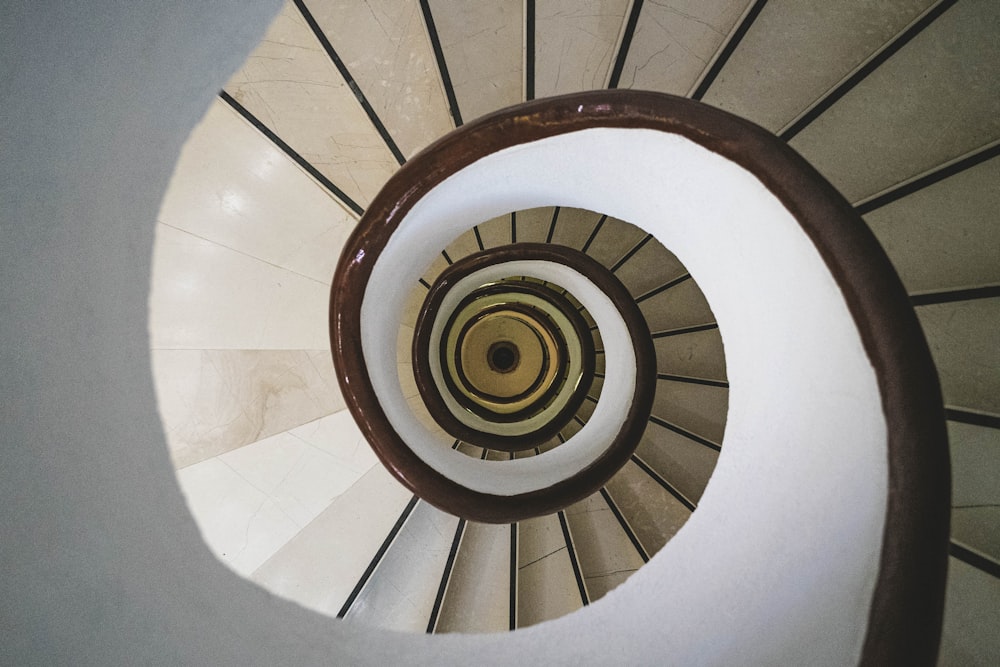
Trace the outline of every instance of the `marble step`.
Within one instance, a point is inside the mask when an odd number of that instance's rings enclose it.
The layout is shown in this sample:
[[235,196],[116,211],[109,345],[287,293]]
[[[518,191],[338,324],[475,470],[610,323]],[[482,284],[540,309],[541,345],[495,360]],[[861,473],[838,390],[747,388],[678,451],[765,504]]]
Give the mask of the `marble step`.
[[992,0],[965,0],[952,6],[791,140],[790,145],[804,156],[852,202],[863,200],[907,179],[995,140],[1000,134],[1000,96],[996,95],[995,65],[1000,59],[1000,42],[995,38],[1000,28],[1000,5]]
[[565,509],[565,516],[590,602],[596,601],[623,582],[645,562],[640,552],[602,494],[596,493],[583,500],[573,504]]
[[1000,344],[1000,297],[918,306],[916,311],[928,341],[938,371],[946,406],[982,411],[996,415],[1000,414]]
[[564,615],[580,608],[583,604],[563,530],[558,515],[553,514],[518,522],[517,557],[517,623],[518,627],[525,627]]
[[345,617],[349,622],[360,622],[387,629],[424,633],[428,624],[453,541],[459,519],[424,502],[419,501],[367,582],[353,602]]
[[995,223],[1000,217],[1000,161],[1000,157],[994,157],[870,212],[864,218],[886,251],[909,292],[916,293],[959,289],[1000,283],[1000,225]]
[[263,40],[224,88],[227,93],[363,209],[398,167],[399,163],[349,85],[298,8],[289,0],[272,24]]
[[658,552],[681,527],[691,515],[691,510],[682,503],[635,462],[630,460],[608,483],[605,488],[633,531],[649,558]]
[[510,630],[511,604],[511,524],[497,525],[467,522],[442,602],[435,629],[437,633],[458,632],[468,633],[501,632]]
[[768,0],[701,101],[749,119],[776,133],[893,38],[928,7],[934,4],[933,0],[894,0],[887,2],[804,3],[799,0]]

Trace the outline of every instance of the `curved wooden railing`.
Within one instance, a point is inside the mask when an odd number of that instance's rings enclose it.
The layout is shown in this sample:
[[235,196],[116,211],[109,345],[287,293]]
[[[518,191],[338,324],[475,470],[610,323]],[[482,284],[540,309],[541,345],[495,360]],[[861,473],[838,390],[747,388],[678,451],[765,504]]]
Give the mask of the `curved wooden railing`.
[[[436,243],[438,251],[458,233],[492,214],[528,206],[589,204],[597,211],[603,197],[617,217],[629,218],[657,237],[669,231],[652,217],[654,205],[628,204],[615,194],[623,179],[577,184],[570,179],[589,179],[575,161],[588,150],[620,153],[618,169],[636,169],[632,201],[655,200],[664,217],[678,215],[697,239],[689,243],[693,272],[706,277],[706,295],[719,297],[721,286],[741,290],[732,272],[750,269],[768,273],[761,310],[780,302],[774,291],[789,290],[788,309],[779,320],[809,322],[811,332],[831,328],[831,353],[852,357],[843,367],[859,368],[857,377],[832,377],[829,385],[866,387],[857,396],[875,396],[878,406],[857,419],[871,421],[871,446],[884,453],[886,479],[877,471],[857,467],[859,488],[880,507],[864,506],[867,517],[852,524],[841,511],[832,526],[857,526],[859,536],[878,524],[877,557],[855,556],[858,564],[828,563],[830,586],[854,575],[860,595],[869,601],[861,655],[863,664],[918,664],[935,654],[941,619],[947,550],[949,482],[946,435],[936,372],[909,300],[883,251],[850,205],[809,165],[778,138],[744,120],[683,98],[633,91],[602,91],[535,101],[482,118],[441,139],[403,166],[374,200],[345,247],[334,281],[330,318],[334,359],[346,403],[382,461],[403,484],[436,506],[474,520],[504,522],[553,511],[596,490],[628,458],[646,424],[655,374],[648,328],[627,314],[636,304],[631,298],[610,297],[631,340],[622,342],[602,331],[606,343],[624,345],[620,354],[636,364],[615,387],[630,386],[632,392],[607,423],[614,425],[599,451],[563,477],[526,490],[485,479],[494,468],[445,463],[431,436],[413,433],[398,392],[389,387],[387,363],[377,357],[389,337],[376,335],[380,327],[393,328],[400,301],[386,294],[389,256],[398,262],[404,245],[414,248],[412,265],[394,264],[400,283],[415,282]],[[734,447],[760,456],[766,450],[768,432],[780,438],[783,418],[804,434],[816,415],[816,453],[825,455],[838,443],[830,423],[848,425],[856,401],[823,385],[837,367],[824,360],[813,374],[798,367],[823,352],[817,345],[794,343],[783,356],[778,345],[760,345],[771,369],[795,370],[791,382],[802,403],[755,415],[749,407],[767,405],[752,395],[748,346],[734,343],[731,410]],[[748,315],[747,296],[720,298],[719,323],[728,345],[744,337],[767,342],[757,314]],[[423,327],[414,349],[422,393],[434,418],[449,433],[472,438],[436,400],[422,355],[430,349]],[[740,494],[735,467],[748,464],[735,452],[701,505],[716,519]],[[695,225],[699,200],[704,203],[705,227],[739,235],[749,249],[742,258],[740,244],[726,238],[719,269],[695,252],[703,231]],[[616,286],[580,259],[552,249],[531,249],[543,263],[569,267],[604,295],[614,295]],[[729,182],[753,196],[744,221],[718,218],[712,193],[725,200]],[[673,554],[690,553],[696,543],[717,544],[722,540],[694,518]],[[785,509],[802,490],[773,485],[772,525],[793,515]],[[482,173],[495,178],[482,186],[499,191],[477,202],[460,188]],[[517,244],[487,257],[483,263],[532,261]],[[649,172],[663,164],[678,209],[656,189]],[[805,476],[816,475],[828,491],[842,478],[824,479],[824,465],[796,458]],[[824,287],[814,300],[796,292],[815,277]],[[696,158],[688,174],[666,166],[677,157]],[[561,150],[568,154],[564,179],[550,174]],[[766,243],[774,244],[774,267],[766,259]],[[831,470],[851,470],[851,461],[841,459]],[[844,449],[843,458],[865,451],[865,446]],[[717,191],[705,170],[718,169]],[[756,479],[747,493],[763,492]],[[510,461],[524,472],[529,461]],[[730,216],[739,218],[739,206],[729,206]],[[513,173],[509,183],[495,177]]]

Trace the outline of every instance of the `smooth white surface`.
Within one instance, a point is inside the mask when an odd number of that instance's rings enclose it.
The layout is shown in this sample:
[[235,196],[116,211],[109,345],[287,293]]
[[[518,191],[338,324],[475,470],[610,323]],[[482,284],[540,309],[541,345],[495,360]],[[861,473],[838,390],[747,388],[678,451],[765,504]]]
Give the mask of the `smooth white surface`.
[[[663,649],[678,663],[818,661],[841,665],[858,660],[880,554],[887,491],[886,430],[875,375],[838,286],[813,245],[786,209],[749,172],[684,138],[650,130],[596,128],[544,139],[497,152],[454,174],[416,203],[373,268],[368,294],[361,312],[366,361],[392,425],[410,437],[419,431],[393,404],[401,400],[386,389],[396,370],[378,359],[379,351],[395,344],[385,324],[397,321],[404,299],[385,297],[388,282],[415,281],[430,259],[473,221],[491,218],[505,211],[549,205],[562,205],[601,211],[644,228],[673,251],[695,277],[713,307],[725,342],[730,385],[730,403],[725,448],[695,515],[653,561],[608,597],[657,599]],[[760,635],[782,626],[775,643],[761,642]],[[713,635],[722,620],[728,631],[723,641]],[[713,632],[712,647],[697,639],[708,631]],[[418,447],[434,447],[430,440],[414,438]],[[556,282],[574,291],[565,278]],[[606,344],[617,338],[608,330]]]

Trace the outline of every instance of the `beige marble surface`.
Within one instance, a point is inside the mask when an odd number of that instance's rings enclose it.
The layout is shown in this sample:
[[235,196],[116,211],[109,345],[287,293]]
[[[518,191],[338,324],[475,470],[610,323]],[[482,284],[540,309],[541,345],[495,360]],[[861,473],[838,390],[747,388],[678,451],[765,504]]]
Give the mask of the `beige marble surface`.
[[495,0],[491,2],[476,0],[429,0],[430,6],[463,121],[466,123],[484,114],[523,101],[523,0]]
[[615,275],[626,287],[633,296],[638,297],[666,283],[687,273],[687,269],[673,254],[654,238],[649,241],[643,246],[617,270]]
[[631,4],[629,0],[602,0],[584,3],[573,0],[549,0],[536,3],[535,82],[535,94],[537,98],[579,91],[605,88],[616,54],[620,35]]
[[644,2],[618,87],[651,90],[680,95],[688,95],[748,5],[750,0],[659,0]]
[[437,632],[503,632],[509,630],[510,586],[511,529],[509,524],[496,525],[468,522],[466,526],[438,618]]
[[1000,190],[1000,159],[996,157],[866,214],[865,220],[876,235],[910,293],[1000,284]]
[[149,304],[150,347],[154,349],[281,349],[316,350],[328,347],[328,320],[329,286],[325,282],[313,279],[162,223],[157,223]]
[[551,243],[567,246],[578,250],[583,247],[601,217],[599,213],[567,207],[561,207],[557,219]]
[[995,415],[1000,414],[1000,298],[993,298],[920,306],[916,310],[938,371],[942,391],[946,405],[984,411]]
[[176,467],[181,468],[312,421],[342,409],[344,405],[328,351],[242,350],[152,350],[152,368],[160,412],[172,459]]
[[951,7],[789,142],[852,202],[859,201],[1000,138],[1000,100],[997,67],[1000,57],[1000,4],[992,0],[966,0]]
[[416,506],[379,564],[375,574],[358,595],[346,617],[347,622],[364,623],[370,626],[410,632],[425,632],[459,519],[421,501]]
[[684,327],[711,323],[715,323],[715,317],[705,297],[693,280],[686,280],[663,292],[641,302],[639,306],[647,320],[651,332],[661,331]]
[[392,173],[398,168],[398,164],[351,90],[295,6],[288,2],[248,60],[226,85],[225,90],[362,207],[366,206]]
[[516,215],[517,242],[531,242],[540,243],[545,242],[555,207],[542,207],[518,211]]
[[307,6],[404,156],[410,157],[420,149],[452,129],[453,125],[431,44],[417,0],[310,0]]
[[346,411],[337,413],[184,468],[177,473],[183,493],[209,547],[218,557],[243,575],[248,575],[267,560],[376,464],[377,460]]
[[[586,253],[608,268],[611,267],[648,234],[636,225],[611,217],[607,217]],[[659,269],[659,267],[646,267],[647,272],[652,268]]]
[[330,284],[342,245],[357,223],[357,219],[282,151],[225,103],[217,99],[185,145],[159,212],[158,221],[165,225],[308,278]]
[[658,425],[651,423],[644,433],[636,450],[637,455],[676,489],[691,501],[697,503],[714,470],[719,453],[682,435],[676,433]]
[[727,380],[724,350],[721,335],[717,329],[713,329],[679,336],[672,336],[653,340],[657,358],[657,370],[662,373],[719,380]]
[[806,3],[796,0],[769,0],[703,99],[707,103],[748,118],[774,132],[778,131],[892,38],[927,7],[933,4],[933,0],[865,0],[853,2],[828,2]]
[[582,604],[565,541],[557,516],[552,514],[519,522],[518,547],[518,627],[525,627],[564,615],[580,608]]
[[672,495],[635,463],[630,461],[606,485],[607,490],[650,557],[660,550],[680,529],[692,513]]
[[598,492],[583,500],[568,507],[565,511],[567,521],[581,570],[591,602],[597,601],[642,566],[644,562],[605,500]]
[[948,421],[948,428],[953,483],[952,494],[952,506],[971,505],[1000,505],[1000,486],[996,482],[1000,477],[1000,430],[980,426]]
[[657,382],[653,408],[654,415],[714,442],[721,443],[725,427],[728,408],[729,389],[720,387],[701,385],[662,379]]
[[294,601],[309,609],[332,616],[336,615],[412,496],[381,465],[376,465],[345,492],[339,496],[311,522],[278,550],[252,573],[251,579],[276,594]]

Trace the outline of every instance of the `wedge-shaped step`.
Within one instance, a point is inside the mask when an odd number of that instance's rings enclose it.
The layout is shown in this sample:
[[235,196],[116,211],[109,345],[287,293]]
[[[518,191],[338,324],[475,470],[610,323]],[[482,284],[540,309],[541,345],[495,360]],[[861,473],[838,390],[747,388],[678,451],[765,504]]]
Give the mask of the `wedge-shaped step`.
[[472,0],[428,0],[429,5],[462,119],[466,122],[493,111],[522,101],[523,83],[523,0],[501,0],[485,3]]
[[377,465],[322,512],[283,547],[253,573],[251,579],[267,589],[315,611],[333,616],[337,615],[395,525],[413,495],[398,483],[384,467]]
[[551,242],[559,245],[563,245],[574,249],[581,250],[585,247],[595,231],[599,232],[598,225],[603,224],[604,216],[597,213],[581,209],[562,207],[558,212],[552,232]]
[[652,412],[654,416],[717,444],[721,444],[724,433],[728,408],[728,388],[663,379],[658,379]]
[[447,514],[424,502],[418,502],[397,536],[347,611],[345,618],[383,628],[415,632],[425,631],[428,623],[453,541],[458,518]]
[[583,602],[564,534],[558,515],[547,515],[518,523],[518,568],[517,615],[518,627],[524,627],[567,614],[581,607]]
[[938,662],[939,667],[964,667],[972,665],[995,665],[1000,652],[1000,634],[996,630],[1000,625],[1000,607],[996,604],[1000,596],[1000,579],[952,557],[949,562],[942,640]]
[[660,332],[714,323],[715,318],[703,294],[693,280],[685,280],[666,290],[647,299],[638,299],[640,308],[646,319],[650,330],[654,335]]
[[616,55],[620,35],[631,3],[627,0],[601,0],[597,2],[581,3],[575,0],[548,0],[533,4],[535,8],[535,94],[537,98],[605,87]]
[[723,342],[718,328],[702,331],[697,331],[681,336],[671,336],[655,339],[654,344],[657,357],[657,368],[659,372],[675,375],[704,378],[712,380],[723,381],[727,380]]
[[226,92],[361,207],[366,206],[399,165],[380,134],[306,20],[292,2],[287,2],[258,47],[225,87]]
[[1000,416],[1000,328],[1000,297],[921,306],[916,309],[929,344],[940,378],[946,405],[985,411]]
[[878,238],[910,293],[959,289],[1000,283],[1000,188],[1000,157],[995,157],[866,214],[864,218]]
[[613,501],[631,528],[645,552],[650,557],[660,550],[676,533],[691,515],[691,510],[680,501],[653,476],[649,474],[634,461],[630,461],[607,483],[606,488]]
[[543,243],[547,241],[553,218],[556,214],[556,209],[551,206],[517,211],[514,218],[515,241],[520,243],[522,242]]
[[613,267],[617,261],[647,237],[647,233],[637,226],[628,223],[608,216],[602,223],[599,229],[588,247],[587,254],[592,257],[607,268]]
[[996,63],[1000,61],[1000,4],[992,0],[962,0],[951,7],[789,142],[850,200],[856,202],[995,140],[1000,134],[1000,97],[996,93],[998,81]]
[[659,424],[651,423],[644,433],[636,453],[648,466],[663,478],[693,504],[697,503],[714,470],[719,452]]
[[612,264],[612,268],[616,276],[635,298],[651,292],[662,286],[673,282],[688,272],[676,257],[660,243],[653,238],[646,240],[645,237]]
[[948,426],[953,483],[952,494],[952,502],[954,507],[987,506],[1000,506],[1000,429],[949,421]]
[[890,2],[804,3],[797,0],[768,0],[702,100],[755,122],[774,132],[782,128],[901,31],[927,7],[935,3],[931,0],[894,0]]
[[969,548],[991,560],[994,564],[994,569],[1000,572],[1000,533],[997,529],[1000,524],[1000,503],[989,506],[965,507],[953,507],[951,514],[951,540]]
[[511,602],[511,525],[496,525],[468,522],[465,527],[443,599],[434,632],[500,632],[510,630]]
[[602,494],[596,493],[585,499],[566,508],[565,517],[576,553],[580,569],[590,601],[596,601],[623,582],[645,562],[639,549],[633,541],[634,535],[630,535],[631,529],[619,519]]
[[688,94],[751,2],[747,0],[704,0],[698,3],[644,2],[626,59],[618,87],[653,90],[679,95]]
[[453,128],[431,43],[422,18],[419,0],[371,0],[361,3],[338,0],[307,0],[306,5],[343,62],[348,64],[350,73],[401,151],[408,157]]

